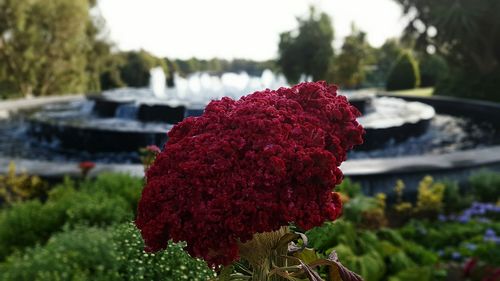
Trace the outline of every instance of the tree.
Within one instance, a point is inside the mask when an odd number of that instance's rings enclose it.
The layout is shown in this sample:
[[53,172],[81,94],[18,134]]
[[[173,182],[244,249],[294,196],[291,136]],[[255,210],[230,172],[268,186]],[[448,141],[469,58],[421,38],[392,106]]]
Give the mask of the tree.
[[494,0],[473,1],[469,0],[446,0],[442,1],[428,0],[395,0],[402,5],[406,14],[411,17],[405,32],[406,36],[415,38],[416,46],[424,50],[429,46],[433,46],[436,50],[446,61],[450,69],[450,74],[445,80],[445,84],[438,87],[442,94],[450,94],[471,97],[471,94],[488,99],[500,100],[498,89],[500,82],[498,78],[500,71],[500,15],[500,1]]
[[420,76],[421,82],[419,87],[433,87],[448,74],[448,67],[446,62],[440,55],[424,53],[420,53],[416,55],[419,62]]
[[123,60],[116,57],[112,52],[113,44],[107,40],[107,36],[103,32],[105,26],[105,22],[102,16],[94,13],[94,15],[87,23],[87,27],[86,31],[87,37],[86,43],[88,46],[86,54],[86,62],[87,60],[85,71],[86,75],[86,91],[97,92],[111,88],[125,86],[119,75],[119,67],[123,64]]
[[345,40],[342,46],[341,53],[335,58],[333,66],[334,71],[333,76],[334,82],[339,84],[345,88],[358,88],[365,79],[365,69],[370,62],[370,58],[372,53],[372,49],[367,42],[365,33],[357,29],[354,24],[351,27],[351,34],[345,38]]
[[85,88],[85,75],[87,44],[86,24],[89,20],[89,2],[85,0],[0,0],[0,59],[5,79],[14,84],[23,95],[28,96],[34,95],[39,96],[69,92],[82,92]]
[[121,79],[127,86],[134,87],[144,87],[149,85],[150,74],[150,70],[155,67],[162,67],[165,73],[168,74],[168,67],[166,63],[163,59],[158,58],[143,50],[138,51],[134,51],[126,52],[121,54],[124,58],[124,64],[120,68],[120,73]]
[[332,43],[334,37],[334,33],[330,17],[324,13],[317,15],[313,7],[311,7],[309,17],[305,19],[297,18],[299,27],[297,31],[293,31],[285,32],[280,34],[278,64],[288,81],[292,83],[297,83],[302,74],[310,76],[315,80],[326,80],[328,73],[330,64],[334,54]]
[[420,83],[420,75],[417,62],[410,51],[404,51],[399,57],[393,66],[387,80],[386,89],[390,91],[397,90],[412,89],[418,87]]

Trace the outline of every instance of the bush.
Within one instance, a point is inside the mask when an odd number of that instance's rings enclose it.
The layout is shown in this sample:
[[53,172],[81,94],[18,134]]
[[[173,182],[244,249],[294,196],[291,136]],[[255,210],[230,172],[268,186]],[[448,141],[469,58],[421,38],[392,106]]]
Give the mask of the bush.
[[144,182],[142,178],[130,176],[131,175],[116,173],[102,173],[94,180],[87,180],[80,184],[79,189],[83,192],[91,194],[101,192],[105,193],[108,197],[122,197],[129,205],[131,210],[136,211],[138,202],[140,198]]
[[92,181],[84,181],[77,190],[75,182],[68,179],[51,191],[45,204],[35,201],[30,201],[14,205],[0,213],[0,260],[4,259],[10,253],[16,249],[20,249],[40,243],[45,243],[53,233],[60,231],[64,226],[72,228],[78,225],[97,226],[105,226],[132,220],[136,209],[142,183],[140,179],[118,174],[102,174]]
[[0,261],[16,249],[18,249],[33,245],[41,241],[46,241],[54,231],[57,231],[61,226],[61,220],[47,209],[43,208],[43,206],[39,201],[33,201],[15,204],[10,208],[0,212]]
[[500,96],[499,92],[500,84],[498,77],[500,77],[500,67],[497,67],[497,69],[488,74],[478,74],[480,73],[464,69],[454,69],[444,78],[437,84],[434,93],[436,95],[440,95],[473,99],[494,101],[495,102],[500,102]]
[[445,188],[444,184],[439,182],[435,182],[431,176],[426,176],[420,181],[418,189],[417,201],[415,211],[416,213],[425,217],[435,218],[442,210],[443,206],[443,200]]
[[445,187],[443,200],[444,206],[444,213],[448,214],[460,212],[468,207],[472,204],[473,200],[472,196],[469,194],[465,194],[461,192],[459,186],[457,182],[447,180],[442,182]]
[[27,250],[23,253],[17,253],[9,257],[6,262],[0,264],[0,280],[8,281],[39,280],[121,280],[205,280],[215,275],[203,261],[191,258],[182,248],[181,244],[170,243],[167,249],[155,254],[148,254],[143,251],[144,245],[141,237],[138,231],[132,223],[126,223],[113,228],[104,229],[80,227],[54,235],[45,246],[39,246]]
[[47,188],[47,183],[43,181],[37,176],[31,176],[25,173],[20,174],[16,173],[16,167],[12,161],[9,165],[7,175],[0,175],[0,204],[9,205],[15,202],[30,199],[37,198],[45,195]]
[[411,89],[419,87],[420,83],[420,77],[419,68],[417,63],[412,54],[408,51],[401,54],[393,66],[391,70],[388,78],[386,82],[386,89],[390,91],[398,90]]
[[156,253],[144,253],[144,243],[137,228],[131,223],[127,224],[121,225],[114,231],[114,244],[120,264],[120,272],[121,280],[195,280],[207,280],[211,277],[214,277],[214,272],[210,270],[204,261],[190,257],[187,253],[183,251],[183,244],[169,243],[166,250]]
[[484,170],[472,175],[469,179],[469,182],[476,198],[483,202],[497,202],[500,198],[500,173]]
[[418,57],[419,61],[419,65],[420,75],[421,80],[420,87],[430,87],[434,86],[447,75],[448,67],[446,62],[441,56],[434,54],[435,55],[423,54]]
[[349,196],[349,198],[352,198],[362,194],[361,184],[354,182],[352,182],[350,178],[345,178],[335,189],[336,192],[340,192],[345,194]]
[[77,228],[75,230],[61,233],[52,237],[45,246],[39,246],[27,250],[23,253],[17,253],[9,257],[6,262],[0,265],[0,279],[6,281],[13,280],[17,281],[58,280],[119,280],[117,254],[113,248],[113,244],[110,243],[111,237],[111,233],[105,229],[89,228]]
[[[314,228],[306,233],[309,240],[309,245],[318,251],[321,255],[326,256],[334,250],[337,252],[342,263],[350,269],[358,273],[367,280],[371,281],[386,280],[391,276],[397,276],[402,272],[410,268],[414,268],[422,266],[434,266],[438,260],[437,255],[431,252],[414,242],[404,239],[402,235],[395,230],[383,228],[377,231],[356,230],[353,223],[342,220],[334,222],[326,222],[320,227]],[[433,270],[433,274],[437,272]]]

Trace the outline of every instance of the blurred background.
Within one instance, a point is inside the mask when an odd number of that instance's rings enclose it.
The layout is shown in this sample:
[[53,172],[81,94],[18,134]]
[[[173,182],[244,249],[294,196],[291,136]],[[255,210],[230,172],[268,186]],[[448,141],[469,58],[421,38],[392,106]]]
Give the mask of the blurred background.
[[[259,90],[291,86],[304,81],[324,80],[335,85],[362,114],[358,119],[366,130],[365,143],[353,150],[340,168],[346,177],[336,189],[343,202],[343,218],[306,231],[312,248],[309,258],[327,257],[334,250],[345,265],[369,281],[445,281],[500,281],[500,0],[255,0],[251,1],[233,0],[0,0],[0,280],[207,280],[215,276],[214,268],[184,252],[185,243],[170,243],[167,249],[154,254],[144,252],[143,240],[133,222],[144,182],[144,174],[167,141],[166,132],[185,118],[199,116],[211,100],[227,97],[236,99]],[[321,277],[329,281],[327,269],[319,270]]]
[[[200,72],[220,73],[245,71],[250,75],[260,75],[265,68],[285,76],[290,85],[299,81],[302,75],[313,80],[327,80],[347,89],[374,87],[392,90],[416,88],[415,93],[449,95],[493,100],[497,99],[498,55],[497,7],[494,1],[471,2],[465,1],[401,1],[387,0],[365,1],[296,1],[292,3],[281,1],[226,1],[220,0],[207,2],[189,1],[120,1],[116,0],[96,1],[5,1],[0,2],[1,8],[1,97],[26,96],[38,96],[99,91],[123,86],[140,87],[148,85],[149,69],[158,66],[163,68],[170,80],[176,73],[184,77]],[[397,60],[412,64],[413,72],[401,73],[394,68]],[[408,82],[392,82],[399,75],[406,76]]]

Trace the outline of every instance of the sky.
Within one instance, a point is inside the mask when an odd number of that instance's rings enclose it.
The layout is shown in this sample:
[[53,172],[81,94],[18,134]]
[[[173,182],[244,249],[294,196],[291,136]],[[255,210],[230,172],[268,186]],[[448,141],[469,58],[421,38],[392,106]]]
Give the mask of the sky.
[[158,56],[185,59],[193,57],[208,59],[215,57],[228,59],[237,58],[264,60],[276,58],[280,33],[297,27],[296,16],[303,17],[308,15],[310,5],[315,5],[317,9],[326,13],[331,17],[335,33],[334,48],[340,48],[344,37],[350,33],[352,22],[367,34],[368,41],[372,46],[379,47],[386,39],[399,36],[406,23],[399,5],[393,0],[99,0],[98,9],[106,21],[108,36],[122,51],[144,49]]

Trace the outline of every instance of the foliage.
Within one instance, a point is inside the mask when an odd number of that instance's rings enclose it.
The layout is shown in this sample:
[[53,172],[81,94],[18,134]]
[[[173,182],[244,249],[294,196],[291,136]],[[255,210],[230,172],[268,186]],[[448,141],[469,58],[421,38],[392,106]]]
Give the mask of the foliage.
[[[383,228],[377,231],[356,230],[352,223],[345,221],[338,221],[334,223],[328,222],[320,227],[315,228],[307,232],[310,245],[316,249],[323,255],[328,255],[331,251],[336,251],[341,259],[347,267],[358,273],[367,280],[376,281],[398,276],[410,268],[415,268],[428,266],[432,266],[436,263],[438,259],[436,255],[415,243],[404,239],[397,231]],[[431,267],[430,267],[433,276],[439,272]]]
[[172,67],[174,71],[178,73],[183,77],[196,72],[214,72],[218,73],[225,72],[235,72],[233,73],[245,72],[253,76],[258,76],[262,75],[263,71],[267,69],[276,70],[275,61],[271,60],[265,61],[256,61],[245,59],[234,59],[230,61],[224,59],[214,58],[209,60],[199,59],[194,57],[187,60],[176,59],[172,60],[167,59],[167,63]]
[[340,54],[335,58],[333,66],[333,80],[343,88],[359,88],[365,79],[365,69],[370,61],[370,56],[372,53],[372,49],[368,43],[366,37],[366,33],[357,29],[353,24],[351,30],[351,34],[346,37],[342,46]]
[[450,180],[441,181],[445,186],[443,198],[444,208],[444,212],[447,214],[456,213],[463,210],[469,206],[470,206],[473,200],[472,194],[467,194],[464,192],[460,192],[460,189],[458,183]]
[[[490,73],[500,62],[500,34],[498,28],[500,21],[496,14],[500,11],[500,2],[493,0],[487,0],[479,2],[463,0],[455,1],[451,4],[446,2],[427,0],[396,0],[403,5],[405,13],[411,16],[406,32],[407,36],[416,36],[417,47],[427,48],[428,45],[432,45],[450,62],[456,65],[467,66],[477,71],[482,75]],[[437,32],[429,32],[433,28]]]
[[353,182],[350,178],[344,178],[342,182],[337,186],[336,185],[335,191],[346,194],[347,195],[351,198],[356,197],[360,195],[362,195],[361,185],[357,182]]
[[438,82],[443,80],[448,74],[448,67],[446,62],[442,56],[435,54],[431,54],[423,53],[425,54],[418,53],[417,58],[419,63],[420,77],[420,87],[430,87],[435,86]]
[[89,0],[70,1],[66,0],[52,0],[48,1],[36,0],[5,0],[0,2],[0,59],[3,76],[0,80],[7,80],[14,84],[20,93],[26,96],[34,95],[39,96],[72,92],[81,92],[85,90],[87,85],[86,73],[89,69],[88,54],[95,48],[91,43],[96,33],[90,32],[89,28],[95,27],[89,14]]
[[203,261],[193,259],[183,251],[181,244],[169,244],[167,249],[156,254],[148,254],[143,251],[144,245],[137,230],[130,222],[113,228],[107,228],[101,229],[93,227],[88,228],[79,227],[56,234],[50,238],[46,245],[28,249],[23,253],[17,253],[9,257],[4,263],[0,264],[0,280],[7,280],[111,280],[206,280],[214,274]]
[[471,98],[486,99],[499,101],[500,97],[496,91],[499,85],[498,74],[500,70],[500,34],[499,30],[500,20],[497,15],[500,11],[500,4],[497,0],[474,1],[463,0],[455,1],[411,0],[396,0],[403,5],[405,14],[409,16],[410,20],[405,32],[407,37],[414,37],[418,48],[425,49],[430,45],[434,46],[438,53],[444,57],[451,70],[447,78],[436,89],[436,93],[441,94]]
[[116,174],[102,174],[94,181],[85,181],[81,183],[78,190],[74,181],[68,180],[51,190],[46,203],[42,204],[38,201],[30,201],[16,204],[0,213],[0,260],[4,258],[14,250],[24,248],[39,243],[43,243],[54,233],[62,230],[65,226],[71,228],[80,225],[104,226],[125,221],[131,220],[134,216],[142,184],[141,180],[124,175]]
[[390,91],[395,90],[400,90],[416,88],[420,85],[420,75],[418,65],[410,51],[408,51],[401,53],[401,54],[391,69],[390,73],[387,79],[386,85],[386,89]]
[[445,186],[444,184],[438,182],[436,183],[431,176],[426,176],[419,182],[417,200],[415,211],[418,213],[422,213],[428,216],[435,217],[442,210],[443,206],[443,201]]
[[105,229],[89,228],[78,228],[74,230],[61,233],[53,236],[44,247],[40,246],[31,249],[27,249],[24,253],[17,253],[9,257],[6,262],[0,265],[0,279],[5,280],[30,280],[104,280],[119,280],[117,270],[119,265],[113,261],[116,259],[116,253],[113,249],[110,240],[111,233]]
[[384,87],[390,72],[391,68],[402,52],[403,48],[400,43],[397,39],[388,39],[380,48],[376,48],[372,49],[373,63],[374,69],[367,72],[366,83],[378,87]]
[[469,182],[473,190],[474,194],[480,201],[485,202],[497,202],[500,198],[500,173],[484,170],[474,174],[469,178]]
[[31,176],[26,173],[16,174],[16,168],[14,161],[9,164],[7,175],[0,175],[0,204],[10,205],[16,202],[39,197],[45,194],[47,187],[47,183],[43,181],[37,176]]
[[301,75],[312,76],[312,80],[326,80],[330,65],[334,53],[332,42],[334,37],[334,33],[330,19],[328,15],[324,13],[316,14],[315,8],[311,7],[309,17],[305,19],[298,17],[298,30],[281,33],[278,49],[279,49],[279,57],[277,63],[289,83],[297,83]]
[[150,70],[155,67],[159,67],[163,68],[164,72],[168,73],[167,65],[165,61],[152,55],[144,50],[138,51],[132,51],[119,54],[125,58],[125,63],[120,66],[120,75],[121,79],[127,86],[132,87],[144,87],[149,86]]
[[114,246],[115,250],[118,254],[118,260],[120,264],[120,274],[121,280],[131,280],[129,281],[141,280],[206,280],[214,276],[214,272],[210,270],[204,261],[191,258],[187,253],[183,251],[184,244],[176,244],[169,242],[167,248],[157,253],[144,253],[144,243],[137,228],[131,222],[117,227],[113,234]]
[[480,75],[478,73],[471,69],[464,67],[466,69],[455,69],[457,68],[450,69],[449,75],[437,84],[434,94],[439,95],[444,95],[472,99],[491,100],[489,101],[500,102],[500,95],[496,94],[499,87],[498,83],[500,74],[500,69],[495,70],[488,74]]

